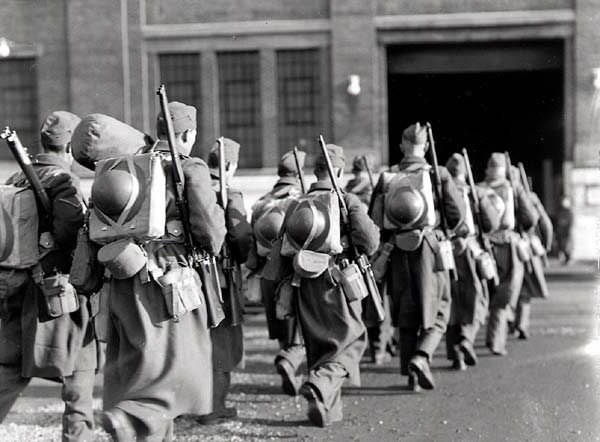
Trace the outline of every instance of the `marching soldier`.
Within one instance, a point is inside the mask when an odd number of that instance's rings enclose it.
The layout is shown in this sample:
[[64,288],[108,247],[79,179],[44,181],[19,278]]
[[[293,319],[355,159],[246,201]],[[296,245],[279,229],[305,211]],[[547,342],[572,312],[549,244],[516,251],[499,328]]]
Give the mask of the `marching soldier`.
[[557,226],[556,233],[558,250],[563,259],[563,265],[568,265],[571,259],[573,247],[573,238],[572,231],[574,216],[571,199],[567,196],[564,196],[561,200],[561,205],[557,217]]
[[[220,185],[219,160],[224,162],[225,175],[222,180],[227,189],[227,204],[224,216],[227,233],[225,240],[225,246],[229,251],[230,268],[226,269],[227,264],[223,258],[220,263],[221,283],[224,301],[230,300],[233,309],[242,306],[241,270],[239,266],[247,260],[253,239],[252,229],[247,219],[242,193],[238,190],[228,187],[237,169],[240,145],[233,140],[224,137],[223,142],[224,159],[220,159],[218,142],[209,152],[208,163],[212,184],[220,200],[219,189]],[[213,349],[213,413],[199,417],[198,422],[204,424],[209,424],[221,419],[230,419],[237,416],[237,409],[233,407],[226,407],[225,400],[229,391],[231,382],[231,373],[243,360],[244,353],[243,330],[241,322],[237,323],[233,316],[233,310],[229,310],[224,320],[216,327],[211,329],[211,338]],[[230,271],[229,278],[225,273]],[[238,314],[244,313],[239,309]]]
[[[33,166],[51,202],[51,213],[44,215],[44,209],[38,206],[41,262],[31,271],[0,268],[0,288],[2,304],[0,312],[0,423],[5,417],[33,376],[62,382],[62,397],[66,407],[63,416],[63,441],[93,442],[93,390],[96,365],[96,345],[90,323],[90,310],[87,298],[76,294],[63,276],[69,273],[77,240],[78,230],[84,223],[84,206],[77,178],[70,170],[73,159],[71,152],[71,136],[80,119],[69,112],[57,111],[47,117],[41,128],[41,143],[44,151],[34,157]],[[78,310],[57,315],[51,311],[50,301],[45,290],[52,279],[64,289],[64,296],[79,304]],[[19,187],[28,187],[28,183],[23,173],[17,173],[6,183]]]
[[399,328],[400,371],[402,376],[409,376],[409,387],[414,390],[434,388],[434,381],[430,369],[430,361],[446,329],[450,312],[450,283],[448,271],[438,265],[440,244],[445,239],[436,221],[436,212],[444,206],[448,226],[453,229],[462,223],[465,213],[465,204],[448,171],[444,167],[439,168],[442,201],[434,200],[432,169],[424,157],[428,149],[427,128],[416,123],[404,130],[400,149],[404,155],[403,159],[387,173],[382,174],[374,191],[371,213],[373,218],[383,231],[383,239],[393,247],[390,257],[387,275],[388,293],[390,297],[393,325]]
[[[195,243],[207,253],[213,255],[219,252],[226,233],[223,213],[212,190],[209,170],[204,160],[188,157],[196,138],[196,108],[172,101],[168,106],[172,118],[176,148],[180,154],[189,219],[185,220],[177,206],[176,192],[171,168],[174,167],[167,140],[167,127],[162,111],[157,118],[157,131],[160,141],[153,148],[153,152],[159,153],[166,179],[165,232],[163,237],[146,242],[142,265],[128,274],[117,274],[134,265],[133,261],[121,256],[125,262],[111,278],[108,306],[110,316],[104,388],[104,407],[103,426],[115,441],[124,442],[143,440],[149,442],[172,441],[173,419],[183,414],[203,415],[212,412],[212,382],[211,343],[208,327],[206,302],[202,301],[206,288],[201,283],[198,273],[193,269],[189,251],[182,237],[184,222],[188,226]],[[93,128],[88,129],[95,139],[114,143],[120,134],[111,133],[110,127],[105,127],[105,133]],[[175,312],[173,294],[178,294],[190,306],[189,310]],[[100,192],[93,188],[93,199]],[[100,201],[95,199],[94,204],[98,206]]]
[[[299,197],[302,192],[293,152],[288,152],[282,156],[278,166],[278,180],[271,191],[261,197],[254,205],[252,209],[252,222],[255,242],[246,266],[251,270],[261,275],[260,282],[263,303],[265,307],[269,339],[278,339],[280,350],[275,359],[275,368],[282,378],[282,389],[286,395],[297,396],[301,381],[298,370],[305,357],[305,348],[301,341],[296,319],[291,318],[280,320],[276,317],[275,289],[280,281],[276,275],[269,275],[269,268],[264,266],[272,249],[273,242],[277,239],[282,226],[285,213],[291,202]],[[298,152],[299,167],[304,168],[305,152]]]
[[[298,318],[306,348],[309,376],[299,392],[308,400],[308,417],[313,424],[322,427],[341,420],[343,416],[341,394],[341,387],[348,378],[354,386],[360,383],[359,363],[366,346],[366,330],[361,318],[361,300],[365,293],[355,293],[341,286],[344,282],[343,269],[354,269],[348,262],[347,240],[342,240],[339,203],[328,174],[326,158],[321,153],[317,158],[314,171],[317,180],[306,195],[291,204],[286,213],[281,248],[282,264],[289,275],[279,287],[278,305],[288,298],[288,307],[281,310],[293,311]],[[379,233],[356,196],[346,193],[344,197],[348,208],[353,243],[361,253],[372,254],[378,246]],[[338,177],[342,175],[345,162],[343,148],[331,144],[326,147],[330,157],[334,174]]]
[[531,227],[527,233],[530,241],[532,254],[531,260],[532,272],[525,272],[523,283],[517,306],[515,320],[512,331],[518,334],[519,339],[524,340],[528,339],[531,310],[531,298],[548,298],[549,292],[544,273],[544,260],[552,245],[553,228],[551,220],[536,193],[531,192],[529,196],[539,218],[537,224]]
[[453,362],[453,368],[460,370],[465,370],[467,365],[472,366],[477,364],[477,358],[474,348],[475,338],[480,327],[485,321],[487,314],[489,302],[489,295],[487,281],[481,279],[478,273],[476,259],[483,251],[477,239],[476,229],[483,227],[487,231],[497,229],[499,224],[499,213],[488,198],[479,198],[482,217],[483,226],[478,226],[474,217],[469,195],[470,191],[469,185],[466,180],[466,166],[464,156],[455,152],[448,160],[446,166],[464,200],[466,209],[464,221],[460,229],[465,231],[465,237],[456,236],[453,241],[454,256],[458,275],[458,281],[452,281],[452,299],[450,319],[446,335],[446,344],[448,356]]
[[354,176],[346,183],[345,192],[355,194],[367,209],[370,203],[373,189],[369,177],[366,164],[363,156],[359,155],[354,157],[352,165],[352,172]]
[[522,285],[525,268],[524,261],[529,258],[528,253],[523,247],[529,248],[516,231],[521,223],[527,230],[537,222],[537,215],[531,203],[525,194],[522,186],[512,186],[507,177],[507,164],[505,155],[501,153],[492,153],[487,166],[485,180],[477,185],[484,191],[492,190],[503,204],[497,206],[503,206],[499,227],[490,232],[490,239],[494,246],[494,253],[498,271],[499,283],[496,287],[491,288],[490,298],[490,308],[486,339],[486,344],[492,353],[499,356],[506,355],[506,342],[508,331],[508,323],[512,319]]

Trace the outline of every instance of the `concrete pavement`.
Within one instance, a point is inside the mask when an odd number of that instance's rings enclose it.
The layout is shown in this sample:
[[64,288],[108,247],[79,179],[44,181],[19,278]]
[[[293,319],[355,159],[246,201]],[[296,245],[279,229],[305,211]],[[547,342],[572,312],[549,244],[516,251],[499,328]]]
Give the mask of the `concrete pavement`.
[[[503,358],[491,356],[484,346],[480,335],[476,345],[480,358],[478,366],[466,372],[451,371],[441,347],[432,364],[438,388],[434,392],[414,394],[405,389],[405,378],[399,377],[397,360],[383,366],[363,365],[363,388],[349,388],[344,391],[345,421],[323,430],[307,426],[305,400],[289,398],[280,393],[278,378],[271,366],[277,345],[267,339],[263,315],[249,315],[246,328],[247,359],[246,368],[234,375],[235,386],[229,402],[239,408],[239,418],[231,422],[200,428],[191,419],[177,422],[177,441],[324,441],[493,441],[600,441],[600,293],[593,273],[586,272],[587,267],[574,267],[569,271],[551,268],[550,286],[552,295],[547,301],[536,301],[533,307],[531,338],[527,341],[512,340],[509,345],[509,355]],[[37,381],[25,393],[0,429],[0,441],[59,441],[61,405],[58,388],[53,384]],[[98,441],[107,441],[106,436],[98,430]]]

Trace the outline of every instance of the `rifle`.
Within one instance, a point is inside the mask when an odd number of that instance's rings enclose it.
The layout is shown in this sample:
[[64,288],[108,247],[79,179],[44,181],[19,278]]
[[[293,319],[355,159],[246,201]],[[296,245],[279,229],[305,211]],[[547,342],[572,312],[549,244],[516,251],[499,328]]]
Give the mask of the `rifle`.
[[[431,153],[433,166],[434,188],[439,206],[440,218],[440,223],[442,231],[446,239],[450,239],[450,232],[448,227],[444,196],[443,195],[441,178],[439,172],[439,167],[431,125],[428,121],[426,124],[428,140],[429,140],[429,149]],[[458,281],[458,275],[454,264],[449,268],[450,276],[454,281]]]
[[352,227],[348,209],[344,197],[337,181],[325,142],[321,134],[318,141],[325,159],[327,168],[333,188],[336,193],[339,203],[342,222],[353,259],[358,266],[361,272],[376,313],[378,321],[381,322],[385,319],[385,312],[382,298],[379,292],[368,257],[364,254],[360,254],[352,239]]
[[368,160],[367,155],[363,155],[362,158],[364,164],[367,172],[368,174],[370,185],[372,191],[375,187],[375,185],[373,176]]
[[[518,162],[518,166],[522,183],[526,194],[531,201],[531,194],[532,194],[528,179],[522,162]],[[545,267],[549,267],[549,263],[547,253],[543,253],[545,254],[541,255]],[[535,226],[536,235],[541,237],[541,233],[539,229],[539,224]]]
[[16,131],[12,130],[7,126],[0,136],[0,138],[5,139],[11,151],[23,173],[32,188],[37,201],[43,210],[46,218],[50,217],[52,213],[52,204],[38,176],[35,172],[32,166],[31,160],[26,150],[23,146],[18,136]]
[[[238,268],[231,258],[229,247],[226,240],[223,245],[221,253],[222,267],[227,284],[228,289],[227,296],[224,300],[225,314],[230,321],[231,326],[240,325],[243,321],[243,309],[236,288],[241,279]],[[221,137],[217,139],[219,160],[219,191],[222,207],[227,218],[228,199],[227,186],[225,181],[226,167],[225,169],[224,139]]]
[[294,145],[293,152],[296,167],[298,174],[299,179],[302,193],[306,193],[306,186],[304,177],[304,173],[303,169],[300,165],[298,148]]
[[[513,194],[514,206],[514,211],[515,221],[519,235],[524,239],[524,233],[523,228],[520,224],[518,220],[518,214],[519,204],[517,191],[516,184],[513,179],[512,172],[512,165],[509,153],[505,151],[506,170],[507,178],[511,186]],[[525,262],[526,268],[529,273],[533,272],[532,264],[529,260]]]
[[[471,165],[467,150],[463,147],[462,152],[465,162],[468,183],[470,190],[470,194],[473,204],[473,209],[475,216],[475,220],[477,224],[477,233],[479,242],[485,252],[487,252],[494,264],[496,266],[491,243],[484,233],[483,217],[481,211],[481,207],[479,198],[472,173]],[[496,269],[493,280],[495,286],[499,285],[499,277]]]
[[161,85],[156,92],[159,97],[160,105],[166,126],[169,149],[171,156],[172,165],[171,169],[174,187],[176,205],[182,224],[183,237],[188,256],[188,261],[192,267],[197,268],[202,279],[207,310],[207,321],[209,327],[216,327],[224,318],[222,305],[221,292],[215,258],[197,246],[191,232],[188,204],[186,199],[184,178],[180,155],[177,149],[175,135],[171,115],[168,108],[168,102],[165,85]]

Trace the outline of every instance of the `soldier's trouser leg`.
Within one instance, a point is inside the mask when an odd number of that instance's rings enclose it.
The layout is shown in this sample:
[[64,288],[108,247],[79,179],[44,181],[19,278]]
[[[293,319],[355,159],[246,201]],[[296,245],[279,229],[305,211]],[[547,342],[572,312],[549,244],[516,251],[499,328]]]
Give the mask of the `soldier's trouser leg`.
[[461,340],[461,327],[458,323],[454,325],[448,325],[446,333],[446,354],[448,360],[454,360],[455,358],[454,346],[459,344]]
[[421,354],[427,357],[430,363],[436,349],[441,341],[444,333],[444,330],[435,326],[430,328],[423,330],[420,335],[416,351],[417,354]]
[[341,393],[342,386],[348,375],[347,371],[341,363],[333,362],[326,362],[317,368],[310,371],[309,375],[308,382],[317,389],[323,403],[325,409],[329,416],[333,420],[337,420],[341,419],[342,408]]
[[290,363],[293,369],[297,372],[300,366],[305,359],[306,358],[306,354],[304,345],[299,344],[296,344],[285,347],[282,347],[278,353],[275,360],[276,365],[279,360],[284,359]]
[[392,347],[394,331],[394,327],[392,326],[390,304],[389,296],[385,295],[382,298],[384,302],[385,318],[380,324],[373,326],[367,328],[367,332],[369,341],[370,353],[375,361],[376,359],[384,356],[390,347]]
[[508,322],[510,310],[509,305],[504,307],[497,307],[491,308],[488,320],[486,343],[492,352],[501,354],[506,352],[506,343],[508,331]]
[[64,378],[61,396],[65,404],[65,410],[63,416],[63,433],[62,442],[90,442],[94,440],[93,429],[94,425],[93,406],[94,370],[87,370],[85,371],[76,371],[70,376]]
[[229,391],[231,382],[231,373],[229,372],[213,371],[213,411],[216,412],[221,411],[225,409],[225,400]]
[[461,340],[463,339],[467,340],[470,344],[474,345],[476,337],[480,327],[480,322],[476,320],[470,324],[465,324],[460,326],[460,330]]
[[21,377],[21,367],[19,366],[0,365],[0,422],[3,422],[5,418],[16,401],[19,396],[27,386],[31,379]]
[[418,328],[399,328],[399,339],[400,369],[401,375],[408,376],[409,372],[408,368],[410,360],[414,355],[417,349],[418,337]]
[[515,323],[517,330],[527,333],[529,329],[530,324],[531,304],[530,300],[519,300],[517,307],[516,314],[516,318]]

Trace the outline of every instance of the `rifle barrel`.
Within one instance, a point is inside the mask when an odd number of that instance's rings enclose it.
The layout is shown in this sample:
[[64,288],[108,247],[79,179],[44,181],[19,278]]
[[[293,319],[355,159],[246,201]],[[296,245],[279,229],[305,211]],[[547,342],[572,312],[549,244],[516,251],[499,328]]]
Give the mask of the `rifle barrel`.
[[37,198],[47,216],[50,216],[52,212],[52,207],[51,202],[39,178],[33,169],[31,161],[16,132],[8,127],[6,127],[0,137],[6,140],[9,147],[27,180],[32,187]]
[[300,164],[298,147],[294,146],[293,151],[294,158],[296,167],[298,174],[299,179],[302,192],[302,193],[306,193],[306,186],[304,177],[304,173],[303,169]]
[[363,161],[367,172],[368,174],[370,184],[372,191],[375,187],[375,185],[373,176],[372,171],[369,164],[368,160],[367,155],[363,155],[362,158]]

